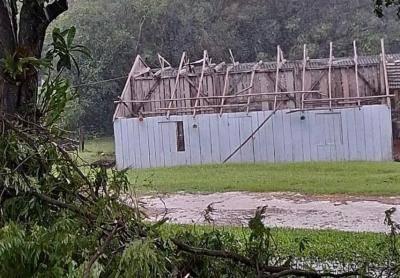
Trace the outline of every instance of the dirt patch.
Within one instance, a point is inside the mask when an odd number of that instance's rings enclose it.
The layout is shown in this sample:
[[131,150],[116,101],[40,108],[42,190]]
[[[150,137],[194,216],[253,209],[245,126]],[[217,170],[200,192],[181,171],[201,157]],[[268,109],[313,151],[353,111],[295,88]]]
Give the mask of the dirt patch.
[[369,232],[386,232],[387,228],[384,224],[385,210],[394,207],[400,210],[400,197],[356,197],[339,195],[321,196],[304,195],[293,193],[264,193],[231,192],[227,193],[199,194],[189,194],[183,193],[160,196],[150,196],[142,198],[146,205],[151,220],[161,219],[165,214],[173,223],[188,224],[192,223],[205,224],[204,211],[212,202],[213,211],[209,214],[216,225],[224,225],[245,226],[257,207],[262,206],[267,206],[265,223],[272,227],[308,228],[315,229],[334,229],[346,231]]

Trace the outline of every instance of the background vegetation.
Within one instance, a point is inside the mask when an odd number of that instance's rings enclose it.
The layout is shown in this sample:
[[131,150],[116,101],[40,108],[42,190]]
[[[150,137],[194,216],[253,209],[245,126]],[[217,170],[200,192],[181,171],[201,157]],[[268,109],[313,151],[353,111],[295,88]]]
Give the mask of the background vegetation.
[[[394,8],[385,9],[385,17],[381,18],[376,17],[371,0],[319,0],[317,5],[315,1],[279,0],[121,0],[116,1],[102,0],[75,0],[72,6],[55,24],[62,27],[77,26],[77,42],[86,46],[92,50],[93,60],[81,59],[82,77],[74,83],[90,83],[94,81],[122,77],[127,74],[137,53],[141,54],[150,66],[157,67],[156,54],[160,53],[176,66],[183,50],[188,52],[190,57],[196,59],[200,57],[203,49],[207,49],[215,62],[228,59],[228,49],[232,49],[238,61],[249,62],[258,59],[274,59],[277,45],[281,45],[286,56],[292,58],[301,58],[302,44],[307,43],[311,57],[328,56],[329,40],[334,42],[334,56],[351,55],[353,39],[359,40],[360,54],[379,53],[379,40],[382,36],[386,41],[388,52],[400,52],[400,26]],[[113,102],[121,92],[126,78],[121,78],[112,82],[79,87],[80,97],[73,103],[69,105],[68,113],[64,123],[73,130],[80,123],[93,132],[112,135],[112,126]]]

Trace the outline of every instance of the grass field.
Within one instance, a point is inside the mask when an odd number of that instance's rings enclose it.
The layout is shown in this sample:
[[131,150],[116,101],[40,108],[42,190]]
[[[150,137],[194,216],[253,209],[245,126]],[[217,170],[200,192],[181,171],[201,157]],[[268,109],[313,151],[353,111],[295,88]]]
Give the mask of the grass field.
[[[178,192],[176,191],[199,192],[251,191],[256,192],[289,191],[310,194],[342,194],[365,195],[400,195],[400,164],[395,162],[359,162],[327,163],[315,162],[310,163],[264,164],[238,164],[191,166],[138,170],[129,170],[128,175],[132,183],[141,191]],[[91,140],[87,145],[87,151],[80,155],[89,161],[104,157],[109,157],[113,155],[114,146],[111,138]]]

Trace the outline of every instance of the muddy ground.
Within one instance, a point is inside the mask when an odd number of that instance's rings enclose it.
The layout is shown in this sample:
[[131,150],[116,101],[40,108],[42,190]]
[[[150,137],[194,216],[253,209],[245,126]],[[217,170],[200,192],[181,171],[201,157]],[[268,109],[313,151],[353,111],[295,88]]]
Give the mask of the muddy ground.
[[[400,210],[400,197],[371,197],[331,196],[314,196],[291,193],[264,193],[231,192],[227,193],[199,194],[191,194],[183,193],[143,197],[142,200],[146,205],[148,215],[153,220],[159,219],[165,216],[169,218],[172,223],[188,224],[193,223],[202,224],[207,223],[204,216],[205,210],[210,203],[214,209],[209,215],[215,225],[246,226],[249,218],[253,215],[256,208],[260,206],[267,206],[265,222],[268,226],[275,227],[308,228],[315,229],[333,229],[345,231],[353,231],[384,232],[389,231],[384,224],[385,210],[394,207]],[[400,216],[396,214],[394,218],[400,220]]]

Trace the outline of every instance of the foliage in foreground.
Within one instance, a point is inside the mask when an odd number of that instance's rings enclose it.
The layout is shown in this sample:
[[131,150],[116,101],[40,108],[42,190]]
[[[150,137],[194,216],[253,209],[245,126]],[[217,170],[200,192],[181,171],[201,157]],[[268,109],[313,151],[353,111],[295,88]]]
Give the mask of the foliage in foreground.
[[[4,131],[0,139],[2,173],[0,177],[1,208],[0,229],[0,277],[7,277],[166,277],[185,277],[188,273],[193,277],[253,277],[283,277],[291,275],[312,277],[335,276],[329,271],[337,271],[345,276],[359,275],[366,277],[377,277],[379,272],[395,277],[399,260],[396,238],[398,227],[396,223],[389,222],[393,234],[382,245],[388,252],[386,257],[379,262],[355,253],[354,258],[341,266],[325,264],[323,269],[318,263],[280,252],[280,245],[269,228],[262,224],[265,208],[259,208],[249,223],[250,232],[240,239],[231,233],[216,229],[197,234],[186,230],[176,234],[166,235],[160,231],[164,221],[153,223],[144,222],[139,202],[128,193],[128,181],[124,172],[112,171],[108,173],[104,168],[92,167],[84,173],[57,142],[57,133],[50,131],[38,124],[30,123],[18,117],[2,117]],[[307,240],[299,240],[298,248],[307,249]],[[388,221],[391,219],[388,211]]]

